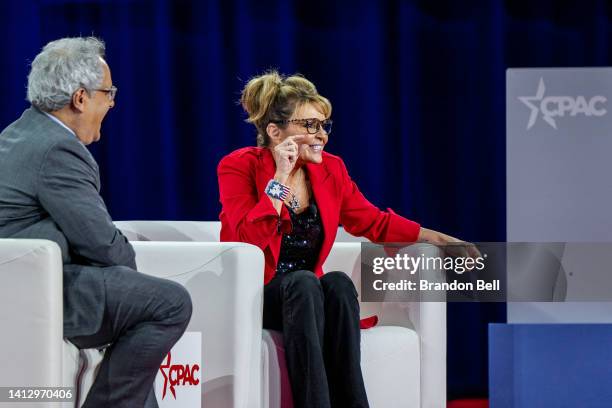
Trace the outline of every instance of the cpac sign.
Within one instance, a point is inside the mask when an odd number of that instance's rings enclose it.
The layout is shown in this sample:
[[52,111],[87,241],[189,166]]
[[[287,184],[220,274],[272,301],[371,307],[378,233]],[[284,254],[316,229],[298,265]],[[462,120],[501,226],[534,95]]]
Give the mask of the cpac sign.
[[155,393],[160,408],[180,407],[183,408],[200,408],[201,404],[202,377],[201,354],[201,333],[197,332],[186,332],[168,354],[160,366],[158,374],[155,381]]
[[172,393],[175,400],[176,398],[175,386],[190,386],[198,385],[200,381],[197,377],[200,369],[200,364],[195,364],[191,365],[187,364],[171,364],[171,352],[169,352],[165,361],[161,364],[159,369],[164,379],[162,395],[162,400],[164,399],[168,390]]
[[574,97],[568,96],[545,96],[545,85],[542,77],[540,78],[539,85],[535,96],[526,96],[518,97],[519,100],[532,110],[530,116],[526,129],[532,128],[541,112],[542,119],[552,127],[558,129],[554,117],[575,116],[580,114],[587,116],[604,116],[608,111],[603,107],[607,101],[606,96],[597,95],[587,99],[585,96],[578,96]]

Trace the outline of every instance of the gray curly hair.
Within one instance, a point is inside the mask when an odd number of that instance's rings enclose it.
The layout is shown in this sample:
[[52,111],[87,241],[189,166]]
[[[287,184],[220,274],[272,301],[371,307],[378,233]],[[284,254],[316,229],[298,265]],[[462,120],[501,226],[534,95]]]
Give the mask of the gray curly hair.
[[103,79],[103,65],[99,58],[104,58],[105,46],[103,41],[94,37],[64,38],[49,42],[35,58],[31,65],[31,69],[28,78],[27,100],[35,107],[48,112],[58,110],[70,103],[73,94],[80,88],[85,88],[88,92],[101,86]]

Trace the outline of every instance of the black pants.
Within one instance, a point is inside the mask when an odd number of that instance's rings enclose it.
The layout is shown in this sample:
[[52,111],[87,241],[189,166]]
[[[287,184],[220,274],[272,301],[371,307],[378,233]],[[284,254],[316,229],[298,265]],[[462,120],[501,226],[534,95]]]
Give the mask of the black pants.
[[264,328],[282,331],[288,370],[293,394],[295,408],[360,408],[369,406],[361,372],[360,359],[360,346],[359,307],[356,290],[350,278],[342,272],[329,272],[319,279],[310,271],[296,271],[274,277],[264,288],[264,313],[263,322]]
[[75,337],[68,339],[79,348],[88,348],[101,347],[111,343],[107,349],[94,383],[83,406],[85,408],[112,408],[124,407],[128,408],[157,407],[152,385],[160,364],[168,352],[184,332],[190,319],[192,310],[191,298],[186,290],[178,283],[142,274],[125,267],[111,267],[100,269],[104,276],[106,296],[106,306],[103,321],[99,332],[89,336]]

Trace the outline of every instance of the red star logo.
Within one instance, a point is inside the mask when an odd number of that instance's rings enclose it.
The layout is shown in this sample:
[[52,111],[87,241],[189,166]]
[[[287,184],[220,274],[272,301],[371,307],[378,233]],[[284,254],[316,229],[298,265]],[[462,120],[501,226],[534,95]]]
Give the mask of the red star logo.
[[[165,364],[160,365],[159,369],[162,374],[164,378],[164,382],[162,394],[162,400],[165,397],[169,380],[169,372],[167,373],[163,370],[166,369],[170,369],[171,365],[171,352],[168,352],[167,359],[165,360]],[[176,400],[176,396],[174,386],[170,380],[170,386],[169,388],[174,398]]]

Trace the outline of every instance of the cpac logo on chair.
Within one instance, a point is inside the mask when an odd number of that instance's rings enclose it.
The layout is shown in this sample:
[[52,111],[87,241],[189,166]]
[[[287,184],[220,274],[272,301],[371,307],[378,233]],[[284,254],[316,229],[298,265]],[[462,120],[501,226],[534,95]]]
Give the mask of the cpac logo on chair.
[[160,408],[199,408],[201,405],[201,392],[202,388],[201,381],[202,377],[201,368],[201,332],[186,332],[168,354],[160,366],[159,371],[155,380],[155,393]]
[[557,124],[554,118],[558,117],[582,115],[589,116],[603,116],[608,112],[604,107],[607,100],[606,96],[598,95],[588,98],[582,95],[574,97],[570,96],[545,96],[546,87],[543,78],[540,78],[537,93],[533,96],[521,96],[517,98],[531,110],[529,119],[527,125],[527,129],[533,127],[540,113],[543,120],[556,130]]

